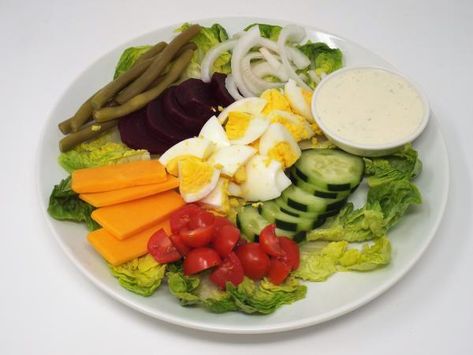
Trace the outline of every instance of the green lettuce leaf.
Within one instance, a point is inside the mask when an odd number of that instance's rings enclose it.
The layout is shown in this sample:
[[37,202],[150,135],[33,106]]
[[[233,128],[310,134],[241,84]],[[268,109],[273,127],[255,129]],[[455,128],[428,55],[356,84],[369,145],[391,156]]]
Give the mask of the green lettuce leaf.
[[257,23],[255,23],[248,26],[243,30],[246,31],[255,26],[259,26],[260,35],[265,38],[275,41],[277,40],[282,29],[282,27],[277,25],[273,25]]
[[118,63],[117,63],[113,79],[115,79],[128,70],[136,61],[140,56],[149,50],[152,46],[146,45],[145,46],[131,47],[127,48],[122,54],[119,59]]
[[[200,65],[203,58],[210,49],[216,45],[228,39],[228,35],[224,27],[219,24],[214,24],[209,27],[202,27],[201,31],[191,41],[196,44],[197,48],[194,52],[193,58],[183,74],[183,78],[200,78],[201,69]],[[231,72],[231,56],[230,52],[223,52],[213,64],[213,72],[217,72],[227,74]],[[190,23],[185,23],[175,31],[182,32],[191,26]]]
[[65,220],[77,222],[84,222],[89,230],[94,230],[100,227],[91,217],[91,213],[95,208],[89,204],[79,199],[78,195],[71,189],[71,177],[69,176],[68,178],[64,179],[57,185],[55,185],[49,199],[48,212],[50,216],[58,220]]
[[143,296],[151,296],[160,285],[165,274],[166,266],[165,264],[159,264],[151,255],[147,254],[147,255],[135,259],[126,263],[117,266],[109,265],[109,267],[113,275],[118,279],[120,284],[125,288],[130,291]]
[[324,242],[308,242],[301,245],[301,259],[299,268],[295,271],[294,276],[304,280],[318,282],[323,281],[335,273],[341,271],[370,271],[388,265],[391,259],[391,245],[389,239],[384,236],[371,243],[365,243],[361,249],[352,248],[348,248],[349,243],[345,241],[333,242],[328,243]]
[[421,204],[421,195],[417,187],[413,184],[406,180],[395,180],[373,187],[371,187],[368,192],[367,202],[364,207],[358,209],[354,209],[353,204],[349,203],[343,207],[338,215],[330,218],[326,221],[322,227],[311,231],[307,235],[307,240],[312,241],[317,240],[359,242],[378,238],[386,234],[387,230],[397,223],[407,210],[411,204]]
[[400,151],[388,156],[376,158],[364,158],[365,164],[365,174],[369,176],[367,180],[369,186],[376,186],[390,181],[406,179],[410,180],[417,176],[422,171],[422,164],[418,157],[417,151],[413,149],[411,144],[406,144]]
[[93,141],[82,143],[71,150],[60,154],[58,159],[59,163],[66,171],[71,172],[77,169],[122,163],[138,160],[142,160],[151,159],[147,150],[136,150],[129,148],[124,144],[111,141],[111,135],[105,135]]
[[259,282],[255,282],[246,277],[237,287],[227,282],[227,292],[231,295],[240,311],[250,314],[254,313],[265,314],[273,313],[276,309],[286,304],[290,304],[305,297],[307,289],[305,285],[301,285],[295,278],[290,277],[282,284],[278,286],[273,284],[265,279]]
[[176,271],[167,271],[167,282],[169,290],[173,295],[179,299],[181,305],[186,306],[191,305],[195,305],[200,303],[200,298],[197,296],[196,291],[200,283],[199,277],[195,277],[185,276],[182,271]]

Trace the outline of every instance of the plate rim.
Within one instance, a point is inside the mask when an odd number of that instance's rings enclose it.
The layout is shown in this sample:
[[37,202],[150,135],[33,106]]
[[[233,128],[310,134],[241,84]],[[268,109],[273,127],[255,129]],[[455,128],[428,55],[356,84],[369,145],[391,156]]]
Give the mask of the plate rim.
[[[447,146],[436,118],[432,111],[427,128],[434,129],[440,139],[436,143],[444,153],[447,166],[441,196],[441,206],[436,207],[440,209],[439,216],[429,230],[429,236],[415,254],[394,277],[383,283],[365,296],[336,309],[318,316],[308,317],[303,320],[290,321],[277,325],[246,327],[242,329],[235,327],[223,327],[216,325],[207,325],[200,322],[162,313],[156,314],[118,294],[111,289],[97,277],[86,269],[62,240],[55,228],[52,220],[47,211],[47,204],[42,195],[41,155],[43,148],[46,144],[46,132],[50,123],[55,121],[53,114],[62,101],[67,97],[67,93],[77,80],[93,66],[115,51],[143,37],[149,36],[158,31],[164,31],[168,29],[175,28],[185,22],[195,23],[199,22],[246,21],[284,24],[295,23],[284,19],[247,16],[219,16],[215,17],[196,18],[156,28],[129,39],[112,48],[92,61],[82,70],[73,79],[63,90],[61,94],[51,107],[40,132],[40,138],[37,142],[35,156],[35,165],[34,170],[38,178],[35,179],[36,194],[42,213],[50,231],[64,253],[76,268],[99,289],[117,301],[141,313],[161,321],[188,328],[209,332],[229,334],[263,334],[283,332],[304,328],[323,323],[342,316],[367,304],[384,293],[400,281],[422,257],[436,235],[444,216],[449,194],[451,169]],[[328,32],[315,26],[297,22],[297,24],[309,30],[329,35],[351,44],[377,57],[396,70],[398,69],[383,57],[352,40],[332,32]]]

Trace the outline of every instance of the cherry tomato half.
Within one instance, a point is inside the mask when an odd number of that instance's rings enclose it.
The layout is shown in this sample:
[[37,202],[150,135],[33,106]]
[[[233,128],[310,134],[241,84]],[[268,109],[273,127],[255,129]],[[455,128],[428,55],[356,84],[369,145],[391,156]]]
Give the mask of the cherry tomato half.
[[215,220],[214,223],[214,227],[215,233],[218,233],[218,230],[225,225],[233,225],[227,218],[220,216],[214,216]]
[[213,225],[209,225],[211,226],[202,227],[194,229],[189,229],[185,228],[181,229],[180,233],[179,233],[182,240],[188,247],[195,248],[202,247],[208,245],[212,239],[214,235],[214,229]]
[[186,245],[179,234],[172,234],[170,237],[171,241],[178,251],[182,256],[186,256],[189,251],[190,251],[190,247]]
[[276,228],[275,224],[268,224],[260,233],[259,242],[264,251],[268,254],[272,256],[283,256],[285,251],[281,248],[279,240],[275,233],[275,228]]
[[188,226],[191,229],[196,229],[202,227],[206,227],[214,224],[215,220],[215,216],[211,213],[207,211],[203,210],[202,210],[191,216]]
[[286,237],[279,237],[279,241],[281,246],[285,253],[285,255],[278,257],[279,260],[285,263],[293,270],[297,269],[299,267],[300,259],[300,252],[299,247],[296,242]]
[[189,252],[184,260],[183,266],[184,274],[187,275],[192,275],[220,264],[221,260],[217,252],[210,248],[197,248],[193,249]]
[[148,252],[154,257],[156,261],[162,264],[173,262],[181,259],[181,255],[173,244],[171,240],[163,229],[160,229],[151,236],[147,244]]
[[268,272],[268,277],[269,281],[276,285],[280,285],[286,279],[289,274],[291,270],[290,266],[288,265],[284,262],[275,258],[271,258],[270,268]]
[[226,283],[229,282],[236,286],[242,282],[244,278],[244,271],[241,263],[239,259],[234,252],[231,252],[218,267],[214,270],[210,276],[210,280],[222,289],[226,289]]
[[258,243],[249,243],[240,247],[236,250],[236,254],[240,260],[242,264],[244,271],[245,275],[254,280],[258,280],[263,278],[267,273],[269,269],[270,265],[270,260],[267,254],[266,254]]
[[183,228],[187,226],[190,221],[192,216],[203,210],[195,204],[188,204],[175,211],[170,215],[170,222],[172,233],[177,234]]
[[232,225],[224,225],[216,232],[212,242],[213,247],[221,257],[224,257],[231,253],[234,248],[237,244],[240,238],[240,233],[239,229]]

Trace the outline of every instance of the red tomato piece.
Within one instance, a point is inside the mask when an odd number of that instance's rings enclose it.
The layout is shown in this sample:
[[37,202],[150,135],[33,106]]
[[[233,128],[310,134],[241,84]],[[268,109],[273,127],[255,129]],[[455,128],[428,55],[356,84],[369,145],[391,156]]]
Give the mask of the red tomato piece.
[[240,233],[239,229],[232,225],[224,225],[216,232],[212,242],[213,247],[221,257],[224,257],[231,253],[234,248],[237,244],[240,238]]
[[248,244],[248,242],[245,238],[241,237],[237,243],[236,248],[237,249],[244,245]]
[[151,236],[148,242],[147,248],[149,253],[154,257],[156,261],[162,264],[173,262],[181,259],[181,255],[173,244],[171,240],[163,229],[160,229]]
[[233,225],[227,218],[220,216],[215,216],[214,226],[214,230],[215,234],[219,232],[217,231],[222,227],[226,225]]
[[189,252],[184,260],[183,266],[184,274],[189,275],[195,274],[220,264],[221,260],[219,256],[216,251],[210,248],[197,248],[193,249]]
[[203,227],[206,227],[214,224],[215,220],[215,216],[211,213],[207,211],[203,210],[202,210],[197,213],[191,216],[188,226],[191,229],[195,229]]
[[244,278],[244,271],[241,263],[239,259],[234,252],[231,252],[218,267],[214,270],[210,276],[210,280],[222,289],[226,289],[226,283],[231,282],[235,287],[242,282]]
[[209,225],[211,226],[197,228],[192,230],[185,228],[181,229],[180,233],[179,233],[182,240],[188,247],[194,248],[203,247],[209,244],[212,239],[214,234],[214,230],[213,225]]
[[285,263],[293,270],[297,269],[299,267],[300,259],[300,252],[299,247],[296,242],[286,237],[279,237],[280,244],[285,253],[285,255],[278,257],[279,260]]
[[272,256],[283,256],[285,251],[281,248],[279,240],[275,233],[275,228],[276,228],[275,224],[270,224],[263,229],[260,233],[259,240],[260,245],[266,253]]
[[266,276],[270,266],[270,260],[267,254],[266,254],[258,243],[249,243],[240,247],[236,250],[236,254],[240,260],[244,269],[245,275],[254,280],[259,280]]
[[183,228],[187,227],[187,226],[190,221],[192,216],[203,210],[195,204],[188,204],[175,211],[170,215],[170,224],[172,232],[176,234]]
[[270,268],[268,273],[268,277],[269,281],[276,285],[279,285],[284,282],[284,281],[287,277],[291,271],[291,269],[289,265],[282,261],[277,259],[278,258],[271,258]]
[[172,234],[170,237],[171,241],[178,251],[182,256],[186,256],[189,251],[190,251],[190,247],[186,245],[179,234]]

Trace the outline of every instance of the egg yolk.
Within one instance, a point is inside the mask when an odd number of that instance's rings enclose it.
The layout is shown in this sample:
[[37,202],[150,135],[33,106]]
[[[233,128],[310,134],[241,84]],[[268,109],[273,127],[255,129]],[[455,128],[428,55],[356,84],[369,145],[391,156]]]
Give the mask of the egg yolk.
[[215,170],[209,163],[202,162],[198,160],[188,159],[190,160],[183,160],[179,162],[179,173],[180,191],[184,193],[191,193],[198,192],[209,184],[212,180],[213,175]]
[[279,142],[268,151],[267,156],[273,159],[277,160],[282,163],[282,165],[286,168],[292,165],[297,161],[297,157],[292,150],[290,145],[286,142]]
[[170,160],[166,166],[166,169],[168,172],[170,174],[177,177],[179,174],[178,167],[178,163],[180,162],[192,160],[190,161],[201,161],[200,159],[192,155],[181,155],[183,156],[178,156]]
[[292,112],[291,107],[289,102],[285,96],[280,90],[276,89],[268,89],[262,93],[260,97],[264,99],[268,102],[264,109],[262,110],[263,115],[268,115],[271,111],[276,110],[281,110],[289,112]]
[[239,167],[233,176],[234,181],[239,184],[245,182],[247,177],[246,172],[246,167],[244,166]]
[[[271,119],[272,123],[279,123],[283,125],[291,134],[297,142],[308,138],[309,136],[309,132],[305,129],[303,121],[299,124],[297,124],[288,119],[284,117],[279,115],[276,115]],[[298,116],[301,120],[305,120],[303,117]]]
[[250,121],[252,117],[250,114],[242,112],[230,112],[228,116],[228,120],[225,129],[227,135],[230,140],[234,139],[238,139],[244,136],[248,128]]

